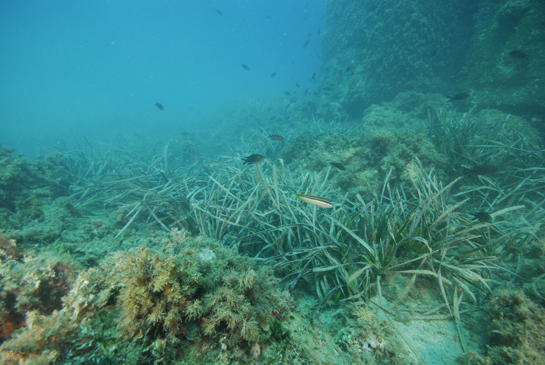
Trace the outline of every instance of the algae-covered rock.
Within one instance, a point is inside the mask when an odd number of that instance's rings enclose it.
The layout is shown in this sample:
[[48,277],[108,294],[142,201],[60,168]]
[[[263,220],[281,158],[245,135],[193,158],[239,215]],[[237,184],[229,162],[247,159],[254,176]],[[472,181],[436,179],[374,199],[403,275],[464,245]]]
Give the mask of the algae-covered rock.
[[68,257],[59,257],[45,252],[38,255],[28,251],[24,253],[18,247],[13,237],[14,233],[7,234],[0,232],[0,295],[0,313],[1,327],[0,340],[5,340],[15,330],[24,325],[24,318],[27,313],[34,312],[45,315],[50,315],[53,311],[62,309],[62,297],[67,294],[77,275],[78,266],[72,263]]
[[476,100],[508,112],[530,115],[543,115],[545,96],[545,87],[542,81],[545,75],[545,56],[542,51],[545,38],[545,8],[542,1],[536,0],[502,0],[500,1],[483,3],[478,15],[475,34],[472,38],[468,61],[464,68],[467,75],[467,86],[479,90],[474,96]]
[[366,130],[379,129],[402,130],[410,129],[414,131],[424,132],[428,123],[428,119],[430,115],[435,115],[435,111],[441,108],[447,108],[451,109],[449,104],[445,105],[445,100],[444,96],[436,94],[424,94],[412,91],[397,94],[393,101],[370,106],[366,111],[362,119],[362,125]]
[[39,156],[36,161],[28,159],[22,156],[13,156],[14,150],[9,150],[0,146],[0,214],[6,218],[0,221],[0,227],[11,229],[19,229],[34,220],[43,218],[44,208],[56,198],[66,195],[70,184],[68,167],[62,155],[56,154],[45,156]]
[[271,326],[288,313],[290,304],[289,295],[275,289],[276,280],[269,268],[256,266],[253,261],[210,239],[188,237],[174,230],[170,238],[164,240],[164,248],[159,251],[146,247],[142,247],[126,252],[120,252],[114,255],[115,265],[109,279],[112,285],[123,285],[117,301],[122,311],[120,327],[125,335],[131,338],[140,337],[147,333],[156,337],[182,340],[209,336],[218,340],[225,337],[223,343],[228,346],[235,346],[267,339],[271,334]]
[[[256,265],[250,258],[241,256],[233,249],[228,248],[216,241],[202,237],[193,238],[175,230],[166,238],[150,237],[148,245],[111,255],[98,267],[77,273],[73,268],[42,255],[28,260],[28,264],[15,261],[4,267],[2,319],[15,321],[8,309],[19,310],[18,325],[25,326],[13,334],[0,349],[0,355],[6,361],[16,358],[34,358],[41,361],[44,355],[56,361],[66,361],[68,355],[89,361],[99,354],[104,361],[121,356],[124,350],[113,345],[117,342],[124,343],[123,349],[147,345],[149,352],[145,354],[140,347],[137,352],[140,359],[149,358],[179,359],[188,352],[205,361],[216,361],[219,355],[227,361],[246,363],[260,357],[260,353],[275,338],[286,338],[281,323],[287,318],[292,306],[289,294],[276,289],[277,280],[269,267]],[[59,342],[48,343],[49,336],[59,336]],[[49,294],[47,302],[42,301],[46,288]],[[7,240],[5,245],[8,250],[15,242]],[[6,298],[13,298],[10,303]]]
[[437,92],[444,88],[447,93],[456,86],[458,74],[463,66],[468,49],[464,41],[470,39],[475,20],[474,16],[478,3],[472,1],[440,2],[425,0],[367,0],[361,1],[342,0],[328,2],[328,15],[322,37],[323,64],[321,68],[320,85],[333,85],[332,96],[339,100],[351,118],[359,118],[367,106],[378,102],[391,100],[399,92],[414,90],[421,92]]
[[[324,133],[312,136],[301,135],[283,150],[281,156],[285,163],[293,168],[321,172],[328,177],[331,184],[345,192],[365,194],[379,191],[386,177],[390,174],[390,182],[401,182],[410,186],[414,168],[412,161],[417,157],[426,169],[441,169],[446,163],[445,158],[439,154],[427,135],[428,115],[436,110],[444,100],[442,96],[434,94],[426,95],[414,92],[400,93],[391,103],[384,103],[372,106],[362,119],[362,134],[357,137],[334,133]],[[345,169],[331,167],[333,163],[341,164]]]
[[484,356],[473,353],[464,354],[459,360],[459,364],[533,364],[537,365],[545,364],[543,356],[545,349],[545,313],[544,309],[527,298],[521,290],[505,289],[499,289],[494,292],[490,301],[486,307],[486,312],[490,316],[489,329],[490,342],[488,348],[487,354]]

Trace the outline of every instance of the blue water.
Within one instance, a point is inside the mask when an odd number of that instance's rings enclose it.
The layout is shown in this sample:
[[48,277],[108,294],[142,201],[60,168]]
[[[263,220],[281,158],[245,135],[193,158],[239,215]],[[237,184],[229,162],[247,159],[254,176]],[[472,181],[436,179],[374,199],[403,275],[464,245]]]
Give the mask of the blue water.
[[[326,11],[325,0],[299,1],[287,0],[257,1],[9,1],[0,1],[0,143],[28,156],[50,152],[54,146],[71,145],[76,138],[85,136],[92,141],[107,141],[120,134],[164,132],[174,128],[184,128],[201,123],[222,109],[253,97],[266,97],[295,89],[295,81],[303,87],[310,87],[308,79],[320,66],[320,46],[318,28],[322,30]],[[161,111],[154,106],[155,102],[163,103],[165,110]],[[250,71],[244,70],[240,64],[249,65]]]

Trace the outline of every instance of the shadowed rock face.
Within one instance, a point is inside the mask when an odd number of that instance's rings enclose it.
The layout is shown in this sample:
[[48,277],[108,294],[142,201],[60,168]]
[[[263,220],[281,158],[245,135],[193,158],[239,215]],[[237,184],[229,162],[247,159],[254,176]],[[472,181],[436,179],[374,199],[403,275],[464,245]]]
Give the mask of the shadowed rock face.
[[477,101],[509,113],[515,113],[531,120],[537,117],[541,118],[545,101],[545,84],[542,80],[545,75],[545,56],[542,52],[543,44],[545,40],[545,24],[542,19],[545,18],[545,3],[538,1],[523,1],[506,0],[493,4],[482,4],[477,15],[478,21],[475,32],[471,40],[471,48],[464,69],[468,85],[476,90]]
[[[372,104],[392,100],[399,92],[412,91],[452,95],[463,92],[471,92],[469,103],[487,103],[500,110],[504,104],[509,108],[519,104],[540,106],[545,102],[545,83],[538,84],[545,74],[545,55],[541,55],[545,25],[540,19],[545,18],[545,6],[538,1],[465,1],[452,2],[425,0],[341,0],[328,3],[328,16],[322,38],[323,59],[320,82],[321,86],[335,84],[328,96],[340,103],[350,118],[359,119],[367,107]],[[513,57],[521,53],[528,57]]]
[[0,145],[0,209],[6,209],[11,212],[22,211],[27,210],[37,212],[37,203],[41,204],[40,199],[64,196],[68,192],[68,188],[70,184],[69,175],[69,170],[63,157],[59,154],[38,157],[37,161],[31,160],[19,155],[17,156],[14,149],[8,149]]
[[424,0],[414,1],[342,0],[329,3],[326,29],[323,35],[323,66],[321,82],[342,84],[344,89],[335,91],[342,99],[348,114],[361,114],[364,105],[391,100],[399,92],[411,90],[423,92],[447,92],[458,88],[457,83],[461,81],[455,78],[463,67],[474,25],[473,13],[477,10],[472,1],[464,1],[455,3]]

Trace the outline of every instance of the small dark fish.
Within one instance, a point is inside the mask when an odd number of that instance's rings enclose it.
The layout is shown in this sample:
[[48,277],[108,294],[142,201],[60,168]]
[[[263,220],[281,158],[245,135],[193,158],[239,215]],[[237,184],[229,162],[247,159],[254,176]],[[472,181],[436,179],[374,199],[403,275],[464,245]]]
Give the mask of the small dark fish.
[[464,175],[488,175],[497,173],[499,171],[497,167],[490,165],[478,165],[471,168],[464,168]]
[[218,9],[215,9],[215,10],[219,15],[223,15],[223,12]]
[[243,165],[247,164],[245,163],[252,164],[258,164],[265,160],[264,156],[263,156],[259,154],[253,154],[249,156],[241,159],[244,161]]
[[156,102],[155,106],[160,110],[164,110],[164,106],[160,103]]
[[346,168],[340,163],[334,162],[330,162],[330,164],[340,170],[346,170]]
[[333,88],[328,86],[321,89],[324,91],[331,91],[332,89]]
[[311,78],[313,80],[315,80],[316,72],[314,72]]
[[486,212],[479,212],[475,213],[471,213],[472,216],[473,214],[474,219],[472,220],[477,220],[480,222],[491,222],[492,220],[492,216]]
[[470,96],[469,93],[465,92],[462,93],[459,93],[453,96],[448,96],[446,97],[450,99],[446,102],[457,101],[464,100]]
[[181,202],[181,206],[183,210],[187,213],[191,210],[191,204],[190,202],[185,196],[181,195],[179,197]]
[[250,67],[249,66],[245,64],[241,64],[241,67],[244,69],[249,71],[250,69]]
[[309,90],[307,89],[306,88],[304,95],[308,95],[307,94]]
[[182,131],[181,133],[180,131],[180,135],[185,136],[190,136],[190,133],[186,131]]
[[272,16],[268,15],[264,17],[267,19],[272,19]]
[[308,36],[308,38],[310,38],[312,34],[313,33],[309,33]]
[[275,134],[271,134],[269,137],[271,140],[279,142],[284,142],[285,140],[285,138],[283,136]]
[[304,42],[303,47],[304,49],[310,42],[310,40],[308,40]]
[[286,91],[284,91],[284,94],[288,96],[292,95],[291,94],[290,92]]
[[295,86],[299,88],[301,86],[297,83],[299,82],[294,83],[297,85]]
[[271,78],[274,78],[276,74],[276,72],[274,72],[271,74]]
[[522,51],[518,50],[514,50],[507,53],[511,56],[515,58],[529,60],[529,55]]
[[322,28],[318,28],[317,34],[319,38],[320,35],[321,29]]

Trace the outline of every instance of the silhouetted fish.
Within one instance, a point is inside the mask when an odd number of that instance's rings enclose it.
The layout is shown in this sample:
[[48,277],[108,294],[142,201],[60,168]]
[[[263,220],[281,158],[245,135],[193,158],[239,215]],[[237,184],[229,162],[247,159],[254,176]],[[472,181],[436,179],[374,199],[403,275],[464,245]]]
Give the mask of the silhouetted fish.
[[215,10],[219,15],[223,15],[223,12],[218,9],[215,9]]
[[311,78],[313,80],[315,80],[316,72],[314,72]]
[[288,96],[292,95],[291,94],[290,92],[286,91],[284,91],[284,94]]
[[164,110],[164,107],[161,103],[157,102],[156,102],[155,106],[160,110]]
[[514,50],[507,53],[511,56],[516,58],[521,59],[529,60],[529,55],[522,51],[518,50]]
[[301,86],[297,83],[299,82],[294,83],[297,85],[295,86],[299,88]]
[[249,66],[245,64],[241,64],[241,67],[244,69],[249,71],[250,69],[250,67]]
[[310,42],[310,40],[308,40],[304,42],[303,47],[304,49]]
[[284,142],[285,140],[285,138],[283,136],[275,134],[272,134],[268,137],[272,140],[278,142]]
[[492,221],[492,216],[489,214],[485,212],[478,212],[476,213],[472,213],[470,214],[474,216],[474,220],[478,220],[480,222],[488,222]]
[[344,166],[340,163],[334,162],[330,162],[330,164],[340,170],[346,170]]
[[448,96],[446,97],[450,99],[446,102],[457,101],[464,100],[470,96],[469,93],[465,92],[461,92],[463,93],[459,93],[453,96]]
[[277,72],[273,72],[271,75],[271,78],[275,77],[276,73]]
[[241,159],[244,161],[243,165],[247,164],[245,163],[252,164],[257,164],[265,160],[264,156],[263,156],[259,154],[253,154],[249,156]]

